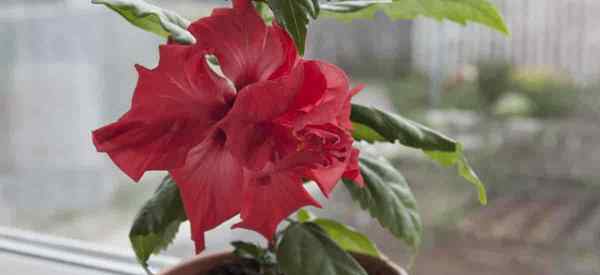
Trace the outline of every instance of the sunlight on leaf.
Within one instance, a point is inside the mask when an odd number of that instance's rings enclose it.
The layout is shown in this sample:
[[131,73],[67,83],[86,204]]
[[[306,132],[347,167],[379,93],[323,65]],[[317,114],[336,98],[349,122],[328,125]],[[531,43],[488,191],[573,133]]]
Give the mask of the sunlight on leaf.
[[330,219],[318,218],[308,210],[302,209],[296,213],[296,219],[300,222],[311,222],[320,226],[329,236],[333,240],[342,248],[347,251],[359,253],[375,257],[379,257],[379,252],[374,243],[365,235],[351,227]]
[[147,261],[152,254],[156,254],[168,247],[174,239],[181,223],[187,220],[179,192],[179,190],[170,176],[166,176],[155,192],[152,198],[147,201],[143,207],[138,213],[130,231],[129,237],[139,263],[145,268],[147,268]]
[[457,166],[458,174],[474,185],[477,190],[480,203],[487,204],[487,197],[485,187],[473,169],[472,169],[464,155],[462,145],[456,141],[438,132],[418,123],[398,115],[386,112],[373,108],[363,106],[353,103],[352,108],[351,119],[355,125],[360,125],[354,129],[353,137],[357,140],[363,140],[369,142],[398,142],[403,145],[421,150],[432,159],[444,166]]
[[194,44],[196,41],[192,34],[187,31],[187,27],[191,24],[188,20],[171,11],[163,9],[140,0],[92,0],[92,4],[101,4],[120,14],[122,17],[132,24],[145,30],[167,38],[170,37],[175,41],[182,44]]
[[312,221],[318,225],[344,250],[369,255],[375,257],[379,257],[379,252],[374,243],[365,235],[357,231],[353,228],[338,222],[330,219],[319,218]]
[[433,18],[439,20],[449,20],[463,25],[470,21],[482,24],[508,35],[509,31],[502,17],[494,5],[488,0],[370,0],[363,1],[359,0],[354,1],[333,1],[320,5],[324,16],[332,17],[344,21],[350,21],[356,19],[372,19],[377,12],[383,12],[392,20],[413,19],[419,16],[423,16]]
[[481,181],[469,164],[463,153],[462,145],[458,142],[457,150],[453,152],[431,151],[424,151],[430,158],[436,161],[442,165],[447,167],[451,166],[456,165],[458,173],[465,179],[474,185],[478,192],[478,196],[480,203],[484,205],[487,204],[487,198],[485,185]]

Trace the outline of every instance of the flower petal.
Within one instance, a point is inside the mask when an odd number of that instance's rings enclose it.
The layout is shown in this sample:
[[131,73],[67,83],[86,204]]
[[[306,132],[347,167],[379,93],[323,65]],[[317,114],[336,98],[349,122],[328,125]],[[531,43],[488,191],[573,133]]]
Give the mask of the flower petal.
[[[295,96],[288,110],[287,116],[291,116],[286,119],[293,120],[297,119],[297,113],[301,113],[304,114],[309,112],[323,100],[327,90],[327,82],[318,65],[318,62],[308,61],[310,62],[303,62],[301,66],[303,67],[303,80],[301,86]],[[284,117],[279,119],[284,120]]]
[[[286,114],[287,120],[292,121],[294,129],[300,129],[309,124],[324,124],[329,123],[338,124],[338,119],[343,111],[346,102],[348,102],[353,94],[349,89],[349,80],[345,73],[339,68],[331,64],[320,61],[305,61],[305,68],[310,68],[314,75],[319,74],[322,82],[312,81],[311,89],[303,89],[301,94],[298,95],[299,98],[305,98],[304,101],[311,99],[312,106],[307,102],[303,104],[305,108],[297,109],[292,113]],[[316,97],[315,90],[321,90],[318,100],[313,97]],[[348,118],[350,113],[347,113]]]
[[162,120],[143,120],[152,113],[158,111],[145,108],[137,108],[135,112],[131,111],[118,121],[94,131],[93,136],[94,144],[99,152],[106,152],[118,167],[135,181],[139,181],[145,171],[171,169],[183,165],[188,152],[199,140],[204,139],[205,123],[185,118]]
[[310,170],[307,176],[308,179],[314,180],[324,196],[329,197],[334,188],[337,184],[345,170],[346,166],[346,162],[337,162],[331,166],[327,168],[315,169]]
[[321,159],[315,163],[317,164],[308,171],[305,177],[315,181],[324,195],[328,198],[337,183],[345,172],[352,156],[352,145],[353,139],[346,130],[332,124],[325,124],[323,125],[311,125],[298,132],[297,134],[303,143],[304,150],[316,152],[319,154]]
[[[208,66],[205,59],[205,53],[188,46],[170,44],[159,46],[160,60],[158,65],[154,70],[149,70],[141,66],[136,66],[140,77],[132,99],[132,107],[143,105],[156,105],[173,103],[186,108],[182,110],[172,110],[172,112],[192,112],[201,114],[206,111],[196,107],[199,105],[222,105],[234,99],[235,93],[225,80],[214,73]],[[163,116],[166,114],[157,114]]]
[[274,155],[277,140],[284,137],[289,130],[282,129],[280,125],[274,124],[273,120],[280,116],[288,110],[300,88],[304,79],[303,66],[298,66],[291,74],[277,79],[260,82],[250,85],[240,91],[234,104],[224,121],[223,126],[228,136],[227,145],[235,156],[241,159],[247,167],[260,170]]
[[131,109],[116,122],[93,131],[94,144],[99,152],[107,152],[113,161],[133,180],[138,181],[146,170],[168,170],[183,165],[189,149],[202,142],[211,126],[225,115],[228,110],[234,95],[232,88],[228,86],[227,81],[219,77],[208,68],[203,54],[195,51],[192,47],[177,45],[162,45],[160,49],[160,62],[156,69],[150,70],[137,65],[139,79],[132,101]]
[[235,9],[242,9],[252,8],[251,4],[251,0],[233,0],[233,5]]
[[235,85],[239,91],[249,84],[274,78],[288,73],[296,63],[299,57],[292,40],[286,32],[277,26],[267,26],[259,16],[254,8],[247,8],[244,0],[236,1],[233,9],[217,9],[212,16],[203,18],[191,24],[188,30],[199,40],[195,45],[216,55],[220,63],[222,71]]
[[210,138],[190,151],[184,166],[170,171],[180,190],[185,210],[192,228],[192,239],[196,242],[197,254],[204,248],[204,232],[210,230],[239,213],[243,194],[243,173],[241,165],[229,152],[224,145],[226,137],[221,129],[216,129]]
[[322,167],[308,170],[306,177],[316,182],[323,195],[328,198],[340,179],[341,178],[347,179],[353,181],[357,186],[362,187],[364,186],[364,181],[360,172],[358,161],[359,150],[355,148],[352,148],[351,153],[346,161],[336,161],[328,167]]
[[365,86],[364,84],[359,84],[348,93],[346,98],[343,103],[342,107],[339,113],[338,112],[337,121],[339,126],[349,130],[353,129],[352,128],[352,123],[350,119],[351,111],[351,101],[352,97],[360,92]]
[[300,175],[293,170],[273,170],[273,172],[265,173],[255,173],[251,178],[245,190],[241,214],[242,222],[234,225],[234,229],[240,227],[256,231],[263,235],[267,240],[272,240],[275,234],[278,224],[288,216],[302,207],[309,205],[320,207],[320,205],[305,189]]
[[357,148],[352,148],[351,156],[344,173],[342,176],[345,179],[352,180],[357,186],[362,187],[365,185],[364,180],[361,174],[358,162],[358,157],[360,152]]

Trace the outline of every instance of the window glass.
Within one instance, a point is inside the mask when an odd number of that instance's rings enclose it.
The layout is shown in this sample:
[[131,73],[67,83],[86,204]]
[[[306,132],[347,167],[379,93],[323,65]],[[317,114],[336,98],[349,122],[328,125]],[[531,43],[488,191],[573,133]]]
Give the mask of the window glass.
[[[357,96],[357,102],[399,113],[433,127],[461,141],[472,164],[489,189],[489,205],[479,207],[473,189],[451,169],[440,167],[424,158],[420,152],[394,145],[378,145],[374,150],[391,159],[407,179],[416,197],[425,226],[424,243],[413,266],[415,274],[596,274],[600,267],[597,260],[600,250],[600,192],[598,164],[600,160],[600,96],[598,92],[600,34],[596,31],[600,4],[595,1],[539,1],[495,0],[513,34],[509,38],[477,25],[464,26],[427,19],[391,21],[379,12],[372,21],[356,20],[348,24],[324,18],[310,24],[306,57],[326,60],[347,70],[355,84],[365,83],[367,88]],[[90,131],[115,120],[128,109],[137,78],[134,63],[153,68],[157,62],[157,48],[164,40],[133,26],[108,9],[81,1],[11,1],[0,2],[0,225],[129,249],[128,230],[138,209],[158,185],[164,174],[147,172],[140,184],[134,184],[103,154],[95,152]],[[310,209],[319,215],[339,219],[368,234],[391,259],[403,265],[410,265],[413,253],[355,204],[342,187],[327,202],[322,198],[325,210]],[[227,250],[229,242],[236,239],[262,241],[256,233],[228,229],[236,221],[230,221],[207,234],[207,251]],[[210,14],[211,7],[230,5],[230,1],[153,1],[193,19]],[[166,254],[189,258],[193,253],[193,244],[189,239],[189,224],[185,224]]]

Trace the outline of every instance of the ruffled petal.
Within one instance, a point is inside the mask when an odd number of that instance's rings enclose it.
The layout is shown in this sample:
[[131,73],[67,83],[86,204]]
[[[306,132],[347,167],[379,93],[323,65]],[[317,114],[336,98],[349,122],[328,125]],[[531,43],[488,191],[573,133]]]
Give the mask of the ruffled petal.
[[231,155],[224,145],[226,137],[223,131],[217,128],[203,143],[191,150],[184,166],[170,171],[180,190],[185,210],[192,229],[192,238],[196,243],[196,253],[202,252],[204,246],[204,233],[236,215],[240,210],[244,185],[243,169],[239,162]]
[[[320,78],[314,77],[312,81],[308,82],[310,89],[304,89],[298,95],[298,100],[303,102],[294,104],[302,106],[302,108],[297,108],[292,110],[286,115],[286,119],[292,124],[295,129],[300,129],[310,124],[324,124],[329,123],[338,124],[338,120],[344,116],[347,116],[346,120],[349,120],[349,108],[347,114],[344,109],[345,105],[350,103],[350,99],[354,94],[349,89],[349,80],[345,73],[339,68],[331,64],[320,61],[307,61],[303,63],[305,68],[310,68],[314,75],[320,75]],[[344,128],[349,125],[343,121]]]
[[[288,216],[302,207],[310,205],[320,207],[320,205],[304,188],[302,179],[300,174],[292,169],[284,170],[274,169],[268,172],[253,173],[245,189],[241,214],[242,222],[233,226],[236,228],[240,227],[256,231],[263,235],[268,240],[272,240],[275,234],[278,224]],[[266,170],[273,168],[267,167]]]
[[267,161],[272,160],[276,151],[277,141],[290,131],[283,129],[281,125],[274,123],[275,119],[285,113],[289,108],[301,87],[304,79],[304,71],[302,66],[298,66],[291,74],[277,79],[260,82],[250,85],[240,91],[232,108],[225,119],[223,125],[228,137],[227,146],[235,156],[242,160],[245,165],[254,169],[261,169]]
[[343,103],[342,107],[337,117],[337,123],[339,126],[349,130],[352,130],[352,123],[350,118],[351,116],[351,101],[352,97],[359,93],[365,86],[364,84],[359,84],[348,93],[346,98]]
[[295,128],[301,128],[306,124],[300,119],[305,115],[312,112],[314,108],[322,102],[327,90],[327,82],[319,67],[317,62],[304,62],[297,67],[302,67],[303,73],[303,79],[298,88],[294,98],[290,105],[288,107],[286,113],[277,118],[277,122]]
[[357,186],[362,187],[364,186],[364,181],[360,172],[358,161],[359,150],[355,148],[352,148],[347,160],[337,160],[326,167],[320,167],[308,170],[307,174],[305,177],[316,182],[323,195],[328,198],[341,178],[347,179],[353,181]]
[[364,180],[361,174],[358,162],[358,157],[360,152],[357,148],[352,148],[351,156],[343,175],[341,176],[345,179],[347,179],[353,181],[357,186],[362,187],[365,185]]
[[333,123],[342,109],[344,103],[349,96],[349,80],[345,72],[338,67],[329,63],[323,62],[316,62],[319,67],[321,72],[326,80],[327,87],[322,100],[311,112],[302,117],[299,121],[308,124],[316,124]]
[[352,145],[353,139],[346,130],[332,124],[327,124],[323,125],[311,125],[300,131],[298,131],[298,135],[301,141],[300,147],[305,151],[313,152],[319,154],[320,160],[314,161],[314,165],[307,172],[305,177],[315,181],[324,195],[328,197],[346,170],[352,154]]
[[108,153],[117,166],[135,181],[139,181],[145,171],[173,169],[183,165],[188,151],[203,140],[212,126],[224,116],[230,107],[234,94],[232,88],[228,86],[227,81],[219,77],[209,69],[202,53],[196,53],[192,47],[177,45],[162,45],[160,49],[160,61],[158,67],[152,70],[137,66],[139,78],[134,94],[130,110],[116,122],[93,131],[93,141],[98,151]]
[[235,85],[238,91],[249,84],[274,78],[287,74],[296,63],[299,57],[292,40],[286,32],[277,26],[267,26],[259,16],[254,8],[248,8],[247,0],[234,1],[234,8],[230,9],[223,8],[214,11],[212,16],[200,19],[192,24],[188,29],[198,40],[195,45],[216,55],[220,63],[222,71]]

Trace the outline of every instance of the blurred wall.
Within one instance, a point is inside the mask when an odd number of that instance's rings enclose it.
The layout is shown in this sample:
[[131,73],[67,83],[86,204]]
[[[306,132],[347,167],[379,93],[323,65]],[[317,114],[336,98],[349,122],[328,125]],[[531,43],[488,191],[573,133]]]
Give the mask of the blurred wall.
[[350,23],[327,18],[322,18],[310,24],[307,40],[307,49],[306,56],[325,60],[341,67],[354,76],[379,77],[393,78],[410,70],[411,64],[411,37],[412,21],[401,20],[397,21],[392,21],[379,12],[373,20],[355,20]]
[[508,61],[519,66],[547,67],[567,74],[580,83],[598,80],[600,73],[600,65],[597,61],[600,57],[600,33],[597,28],[600,24],[600,0],[492,0],[502,13],[511,32],[511,36],[505,36],[488,28],[471,23],[464,27],[454,23],[446,22],[442,24],[434,20],[426,19],[415,20],[413,31],[413,59],[415,68],[430,73],[441,67],[445,74],[453,72],[465,64],[474,64],[480,61],[498,59]]
[[127,109],[137,76],[132,64],[139,63],[152,68],[156,62],[155,51],[161,39],[127,24],[122,18],[106,9],[62,1],[34,2],[0,4],[0,42],[2,46],[0,72],[0,149],[3,155],[0,159],[0,181],[3,185],[0,200],[0,207],[9,207],[17,211],[39,212],[41,216],[63,210],[78,210],[97,207],[108,202],[118,178],[116,169],[108,163],[108,159],[105,155],[97,153],[91,141],[91,130],[113,121]]
[[0,57],[2,61],[0,64],[0,155],[0,174],[4,173],[5,174],[14,168],[14,155],[10,142],[10,138],[9,134],[11,117],[9,110],[9,106],[11,102],[10,92],[12,89],[12,69],[14,65],[14,55],[10,54],[15,52],[15,38],[16,34],[14,26],[6,24],[0,24],[0,37],[4,37],[2,45],[3,51],[0,51]]

